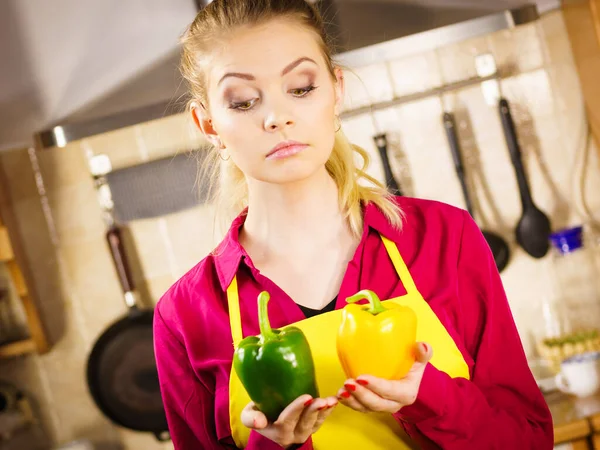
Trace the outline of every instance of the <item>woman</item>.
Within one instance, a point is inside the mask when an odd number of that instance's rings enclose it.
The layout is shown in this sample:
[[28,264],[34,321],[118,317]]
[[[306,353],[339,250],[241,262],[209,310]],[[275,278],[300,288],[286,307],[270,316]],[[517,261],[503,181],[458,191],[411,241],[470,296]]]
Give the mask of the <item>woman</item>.
[[[238,214],[219,247],[172,286],[157,305],[155,317],[155,348],[162,394],[175,449],[245,448],[250,449],[298,448],[307,449],[501,448],[548,449],[553,447],[552,421],[546,404],[530,372],[491,253],[475,222],[462,210],[437,202],[389,196],[383,187],[353,165],[357,154],[367,160],[364,151],[347,143],[338,118],[344,89],[342,71],[333,64],[318,13],[305,0],[215,0],[200,12],[183,39],[183,72],[191,87],[193,120],[214,146],[220,203]],[[303,328],[315,352],[315,362],[322,398],[298,397],[273,424],[251,403],[231,366],[234,347],[244,336],[259,334],[256,300],[262,290],[270,292],[269,314],[272,326],[278,328],[294,323]],[[418,315],[419,325],[415,364],[407,376],[399,380],[382,380],[365,373],[356,379],[345,379],[336,356],[335,333],[346,298],[362,289],[371,289],[381,297],[412,306]]]

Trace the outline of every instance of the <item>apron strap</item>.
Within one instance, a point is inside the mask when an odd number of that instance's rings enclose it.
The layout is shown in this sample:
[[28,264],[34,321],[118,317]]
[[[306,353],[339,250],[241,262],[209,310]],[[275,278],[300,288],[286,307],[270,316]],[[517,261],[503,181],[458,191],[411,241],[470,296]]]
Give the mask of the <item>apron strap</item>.
[[230,319],[230,325],[233,341],[234,348],[236,348],[243,337],[241,320],[239,300],[237,281],[237,277],[235,275],[227,289],[228,306]]
[[[234,276],[230,284],[227,289],[227,296],[230,321],[230,325],[233,341],[234,348],[236,348],[243,337],[237,280],[237,276]],[[395,243],[384,236],[380,234],[383,243],[401,281],[405,288],[408,294],[417,293],[417,289],[413,279]]]
[[415,283],[395,243],[384,236],[380,234],[381,239],[394,266],[402,284],[403,284],[408,294],[414,293],[418,293]]

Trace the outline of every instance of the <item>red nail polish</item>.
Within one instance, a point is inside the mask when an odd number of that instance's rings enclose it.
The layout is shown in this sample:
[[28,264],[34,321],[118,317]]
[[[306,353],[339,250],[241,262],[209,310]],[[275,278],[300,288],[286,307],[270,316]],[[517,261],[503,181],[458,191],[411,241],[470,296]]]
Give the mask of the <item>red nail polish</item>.
[[344,386],[348,391],[352,391],[352,392],[356,391],[356,386],[352,384],[348,383],[347,382]]
[[357,383],[363,386],[367,386],[368,385],[368,381],[360,379],[361,380],[357,380]]
[[320,407],[316,410],[321,411],[326,408],[327,408],[327,405],[323,405],[325,406]]
[[344,398],[348,398],[352,395],[348,392],[346,391],[344,392],[340,395]]
[[423,346],[426,353],[427,353],[429,349],[427,344],[425,343],[423,343]]
[[313,399],[310,399],[308,400],[304,403],[305,408],[306,407],[307,407],[311,405],[313,401]]

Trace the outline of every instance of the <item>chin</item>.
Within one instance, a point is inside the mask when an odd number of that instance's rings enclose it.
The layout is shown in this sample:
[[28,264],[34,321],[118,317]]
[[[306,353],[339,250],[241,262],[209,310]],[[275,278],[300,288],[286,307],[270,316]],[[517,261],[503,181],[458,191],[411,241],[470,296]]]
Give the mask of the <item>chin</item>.
[[281,161],[282,164],[269,165],[270,167],[266,168],[265,171],[259,179],[264,182],[275,184],[288,184],[306,180],[313,177],[322,170],[324,170],[325,161],[310,161],[298,159],[296,160]]

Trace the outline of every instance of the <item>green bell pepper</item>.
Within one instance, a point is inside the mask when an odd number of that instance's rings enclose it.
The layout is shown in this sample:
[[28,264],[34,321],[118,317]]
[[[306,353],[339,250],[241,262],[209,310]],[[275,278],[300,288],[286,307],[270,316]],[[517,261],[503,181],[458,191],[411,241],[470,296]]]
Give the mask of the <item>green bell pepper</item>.
[[260,330],[260,335],[247,337],[241,341],[234,354],[233,362],[235,371],[251,399],[259,410],[272,422],[276,421],[282,411],[293,401],[301,395],[308,394],[315,398],[319,395],[316,380],[314,364],[309,344],[303,332],[295,326],[289,326],[279,329],[272,329],[269,321],[267,305],[270,298],[269,294],[263,290],[258,297],[258,315]]

